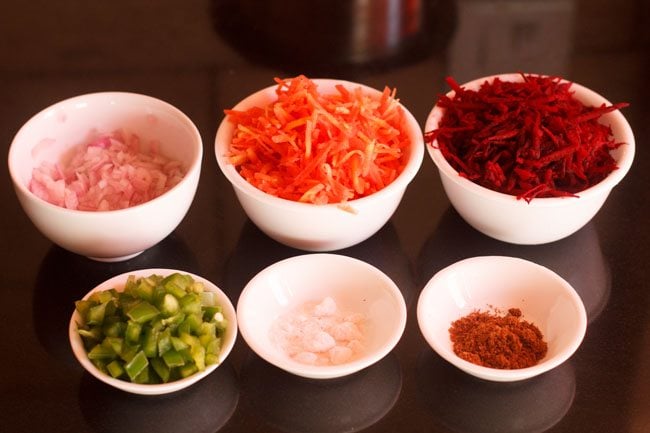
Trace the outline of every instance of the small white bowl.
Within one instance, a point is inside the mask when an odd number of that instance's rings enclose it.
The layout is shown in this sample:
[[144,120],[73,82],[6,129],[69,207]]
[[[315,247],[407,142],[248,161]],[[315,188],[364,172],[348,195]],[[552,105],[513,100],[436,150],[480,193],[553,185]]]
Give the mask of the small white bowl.
[[[434,275],[421,292],[417,306],[417,318],[420,329],[427,342],[441,357],[465,372],[486,380],[502,382],[527,379],[550,370],[567,360],[580,345],[586,332],[587,318],[584,306],[579,296],[569,283],[547,268],[523,259],[500,256],[483,256],[462,260],[443,269]],[[497,369],[477,365],[460,358],[454,353],[448,330],[453,322],[477,310],[490,311],[493,307],[506,312],[510,308],[519,308],[522,312],[522,318],[538,327],[548,345],[548,351],[545,357],[532,367],[517,369]]]
[[[621,112],[617,110],[601,116],[600,122],[611,125],[614,141],[627,143],[611,152],[619,167],[597,184],[578,193],[578,197],[533,198],[529,203],[522,199],[486,188],[460,175],[449,163],[437,147],[437,142],[427,145],[428,152],[439,171],[444,190],[452,205],[469,224],[479,231],[495,239],[516,244],[540,244],[556,241],[572,234],[589,222],[602,206],[611,191],[624,177],[630,169],[635,153],[635,142],[633,133],[629,124]],[[612,105],[606,99],[593,91],[573,82],[571,89],[574,93],[574,97],[589,106]],[[503,81],[522,82],[521,74],[503,74],[478,79],[462,85],[466,89],[477,90],[484,81],[492,82],[497,77]],[[435,105],[425,122],[425,132],[437,129],[445,110]],[[452,90],[447,96],[452,97],[456,94]]]
[[[365,240],[377,232],[389,219],[397,208],[408,185],[413,179],[420,168],[424,152],[424,146],[421,128],[416,120],[403,105],[406,132],[412,141],[407,163],[402,172],[393,182],[374,194],[347,202],[353,212],[342,210],[339,204],[317,205],[282,199],[261,191],[243,178],[229,161],[227,156],[235,125],[227,119],[222,120],[215,139],[215,152],[218,165],[225,176],[230,182],[243,209],[256,226],[270,237],[285,245],[308,251],[332,251],[355,245]],[[278,86],[270,86],[249,96],[237,104],[233,109],[244,110],[257,106],[265,106],[277,99],[276,90]],[[362,88],[364,92],[374,95],[381,95],[381,91],[359,84],[345,81],[328,79],[314,79],[320,93],[334,93],[336,85],[342,85],[348,89]]]
[[114,288],[118,291],[122,291],[129,275],[133,275],[137,277],[143,277],[155,274],[162,276],[166,276],[177,272],[191,276],[196,281],[202,282],[206,290],[216,294],[218,304],[222,307],[224,316],[228,323],[222,342],[222,347],[219,356],[219,363],[208,366],[205,370],[179,380],[161,384],[139,384],[113,378],[97,369],[88,358],[82,339],[78,332],[77,324],[83,320],[75,308],[69,323],[69,338],[72,350],[77,360],[88,372],[101,381],[111,386],[130,393],[145,395],[155,395],[171,393],[186,388],[207,376],[217,368],[227,358],[235,343],[237,335],[237,321],[235,308],[225,293],[211,282],[199,276],[183,271],[171,269],[154,269],[135,270],[111,278],[98,285],[85,295],[83,299],[87,299],[92,293],[107,290]]
[[[311,254],[293,257],[276,263],[259,272],[244,288],[237,304],[238,323],[241,335],[254,352],[271,364],[295,375],[316,379],[336,378],[357,372],[377,362],[389,353],[400,339],[406,325],[406,308],[404,299],[399,289],[391,279],[378,269],[360,260],[336,254]],[[295,310],[306,302],[320,302],[326,297],[333,297],[340,311],[359,313],[365,315],[364,332],[364,350],[360,357],[340,365],[312,365],[300,363],[289,356],[274,341],[271,331],[277,318]]]
[[[202,155],[202,140],[196,127],[188,117],[166,102],[144,95],[119,92],[102,92],[74,97],[57,103],[36,114],[18,131],[10,147],[8,160],[9,170],[17,196],[25,212],[37,228],[54,243],[72,252],[102,261],[116,261],[128,259],[155,245],[172,232],[185,216],[193,200],[200,175]],[[161,155],[182,162],[186,174],[181,182],[162,195],[148,202],[125,209],[109,211],[83,211],[67,209],[44,201],[28,190],[33,169],[45,161],[60,161],[64,154],[76,145],[82,144],[93,130],[103,133],[110,133],[119,129],[138,135],[144,141],[159,140]]]

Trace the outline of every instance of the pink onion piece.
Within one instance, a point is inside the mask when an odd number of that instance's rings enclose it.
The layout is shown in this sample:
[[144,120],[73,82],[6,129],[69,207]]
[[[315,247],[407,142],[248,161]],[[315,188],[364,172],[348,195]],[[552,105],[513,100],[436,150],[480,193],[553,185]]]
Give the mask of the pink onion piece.
[[163,194],[181,181],[185,174],[181,162],[168,159],[159,153],[159,142],[152,141],[144,145],[136,134],[126,134],[119,129],[111,134],[100,135],[89,143],[78,148],[67,163],[56,163],[44,162],[33,170],[32,177],[29,186],[30,191],[47,202],[70,209],[89,211],[107,211],[127,208],[144,203]]

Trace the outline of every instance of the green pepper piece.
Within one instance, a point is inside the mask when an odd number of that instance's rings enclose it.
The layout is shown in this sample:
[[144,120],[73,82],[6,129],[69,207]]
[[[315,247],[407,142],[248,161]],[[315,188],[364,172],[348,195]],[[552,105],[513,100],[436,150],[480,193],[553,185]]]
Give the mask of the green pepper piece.
[[191,333],[190,324],[187,319],[187,315],[177,327],[176,330],[176,334],[179,335],[185,333],[189,334]]
[[213,292],[208,291],[204,291],[199,294],[201,301],[201,305],[205,308],[210,307],[214,307],[216,304],[216,294]]
[[105,317],[108,317],[115,316],[117,312],[117,305],[115,299],[111,298],[106,303]]
[[125,335],[126,340],[131,343],[137,343],[140,339],[142,329],[142,325],[136,322],[129,320],[126,326]]
[[156,357],[158,355],[157,350],[157,346],[158,336],[160,332],[157,328],[147,327],[144,332],[144,335],[142,343],[142,349],[146,355],[150,358]]
[[195,293],[189,293],[184,296],[179,300],[180,306],[182,311],[188,314],[195,314],[199,315],[202,313],[201,306],[201,299],[199,295]]
[[86,318],[86,323],[89,325],[100,325],[103,323],[105,315],[107,302],[90,307],[88,310],[88,314]]
[[102,330],[98,327],[94,327],[90,328],[84,327],[78,327],[78,332],[84,341],[89,343],[94,342],[99,342],[103,337]]
[[179,372],[182,378],[188,377],[198,372],[198,370],[197,366],[191,363],[179,367]]
[[127,316],[132,320],[140,324],[148,322],[157,317],[161,313],[158,309],[146,301],[142,301],[135,305],[127,312]]
[[200,340],[195,336],[190,334],[182,333],[183,334],[179,334],[179,338],[190,347],[199,346],[201,345]]
[[159,305],[165,294],[167,293],[162,285],[158,284],[156,284],[153,289],[152,298],[152,303],[155,305]]
[[161,281],[161,285],[164,287],[167,292],[173,295],[178,299],[182,298],[186,294],[189,287],[191,283],[191,278],[188,278],[189,276],[178,273],[175,273],[168,276]]
[[134,292],[135,296],[139,298],[147,301],[152,303],[153,297],[154,285],[148,280],[143,278],[139,280],[135,288]]
[[216,323],[212,322],[202,322],[201,324],[198,332],[199,336],[203,335],[216,336]]
[[191,353],[194,363],[200,372],[201,371],[205,370],[205,357],[206,351],[204,347],[200,345],[196,345],[191,348]]
[[146,366],[136,377],[132,379],[133,384],[134,383],[141,384],[150,384],[155,383],[155,382],[152,377],[151,370],[149,366]]
[[189,363],[193,362],[193,359],[191,354],[190,351],[191,348],[188,345],[188,348],[184,349],[179,351],[179,353],[182,357],[185,363]]
[[95,302],[88,300],[77,300],[79,301],[75,301],[75,309],[77,310],[81,317],[86,317],[90,308],[96,304]]
[[164,323],[162,318],[160,317],[156,317],[156,318],[152,320],[149,324],[149,326],[157,331],[162,331],[165,327],[165,323]]
[[203,283],[198,281],[194,281],[189,289],[190,292],[199,293],[199,294],[204,292],[205,291],[205,287]]
[[180,287],[173,283],[168,283],[164,285],[165,290],[167,293],[172,295],[178,299],[180,299],[187,294],[186,293],[181,287]]
[[164,362],[162,358],[157,357],[150,360],[151,365],[156,373],[163,383],[167,383],[169,381],[171,374],[171,368]]
[[129,275],[127,278],[124,288],[123,293],[125,293],[132,294],[134,291],[137,285],[137,280],[135,276],[136,275]]
[[189,345],[179,338],[180,337],[171,336],[171,338],[170,339],[174,350],[179,351],[181,351],[189,348]]
[[110,347],[117,355],[121,355],[123,348],[123,339],[118,337],[106,337],[101,344],[105,347]]
[[122,352],[120,355],[120,357],[123,361],[128,362],[132,360],[135,356],[141,349],[141,345],[139,344],[132,345],[127,342],[125,342],[124,344],[123,342]]
[[180,324],[185,320],[186,316],[184,313],[179,313],[175,315],[161,320],[162,325],[168,327],[173,330],[177,329]]
[[218,355],[213,354],[209,353],[206,353],[205,361],[206,365],[207,366],[208,366],[219,363],[219,359]]
[[216,324],[217,332],[218,335],[220,335],[226,330],[228,323],[228,321],[220,310],[214,314],[214,315],[210,321]]
[[114,378],[118,378],[125,374],[125,371],[123,367],[121,362],[117,360],[113,360],[113,361],[109,363],[106,367],[107,370],[110,375]]
[[179,327],[178,332],[179,336],[182,334],[196,334],[199,332],[202,321],[200,315],[196,314],[188,314],[185,319],[183,323]]
[[163,354],[162,358],[165,364],[170,368],[184,366],[186,362],[181,352],[172,349]]
[[159,285],[163,279],[163,277],[159,275],[155,274],[153,274],[147,277],[143,277],[143,279],[147,280],[147,281],[150,285],[155,286]]
[[100,371],[105,374],[108,374],[107,367],[107,361],[104,359],[92,359],[91,361],[96,368]]
[[101,291],[98,291],[91,294],[88,299],[92,301],[94,301],[98,303],[105,303],[111,301],[114,297],[116,292],[113,290],[105,290]]
[[169,317],[177,314],[180,308],[179,302],[177,298],[172,294],[166,293],[162,299],[159,306],[158,306],[161,312],[165,317]]
[[121,307],[122,312],[123,311],[129,311],[130,309],[141,301],[140,299],[134,297],[127,293],[120,293],[118,297],[117,302]]
[[104,323],[102,328],[104,335],[112,337],[123,337],[127,326],[119,317],[115,316],[111,316],[104,319]]
[[211,354],[218,355],[221,351],[222,342],[221,338],[216,337],[208,343],[205,347],[206,347],[206,353]]
[[166,328],[165,330],[159,333],[157,341],[158,355],[161,356],[166,352],[172,348],[171,337],[171,332],[169,328]]
[[116,352],[110,346],[106,346],[100,343],[94,346],[88,353],[88,358],[92,360],[112,360],[116,358]]
[[143,371],[146,369],[149,364],[147,357],[144,351],[139,351],[124,367],[128,375],[132,381]]
[[206,334],[202,334],[198,336],[199,342],[200,340],[200,345],[206,348],[209,343],[213,340],[217,338],[215,335]]
[[202,309],[203,313],[203,320],[208,321],[212,321],[216,313],[222,313],[222,307],[218,305],[205,306],[205,304]]

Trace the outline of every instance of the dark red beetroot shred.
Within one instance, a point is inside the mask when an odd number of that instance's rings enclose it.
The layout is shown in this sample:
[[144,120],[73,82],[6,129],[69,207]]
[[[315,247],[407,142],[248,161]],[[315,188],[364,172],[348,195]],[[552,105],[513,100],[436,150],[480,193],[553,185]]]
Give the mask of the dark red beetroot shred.
[[611,128],[597,121],[601,115],[630,105],[625,103],[596,107],[586,106],[574,98],[570,83],[559,78],[521,74],[524,82],[507,82],[496,78],[491,82],[483,82],[478,91],[465,89],[449,77],[446,81],[455,92],[455,97],[440,96],[437,105],[445,110],[438,128],[424,133],[427,143],[432,144],[437,139],[438,147],[446,159],[461,175],[489,189],[516,196],[529,202],[536,197],[571,196],[599,182],[618,166],[609,151],[623,144],[613,141]]

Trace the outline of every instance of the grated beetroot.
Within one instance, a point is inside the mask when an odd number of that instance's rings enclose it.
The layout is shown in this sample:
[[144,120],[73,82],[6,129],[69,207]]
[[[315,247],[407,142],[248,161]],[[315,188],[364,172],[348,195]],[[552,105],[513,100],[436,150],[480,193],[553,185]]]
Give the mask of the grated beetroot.
[[437,105],[445,110],[438,128],[425,133],[425,141],[432,145],[437,139],[437,146],[447,160],[463,177],[492,190],[516,196],[529,202],[536,197],[574,196],[579,192],[598,183],[618,166],[609,152],[623,144],[614,140],[610,126],[597,121],[603,114],[626,107],[627,102],[596,107],[587,106],[574,98],[571,83],[556,77],[521,74],[524,81],[518,82],[503,81],[498,78],[482,83],[478,91],[466,89],[449,77],[447,82],[455,93],[454,97],[440,96]]
[[141,204],[161,195],[180,182],[184,175],[181,163],[162,156],[159,152],[159,142],[152,141],[146,146],[142,144],[140,138],[134,134],[126,134],[122,131],[116,131],[111,134],[100,135],[89,143],[76,149],[67,163],[44,162],[33,170],[29,188],[37,196],[53,204],[70,209],[88,211],[108,211],[126,208]]

